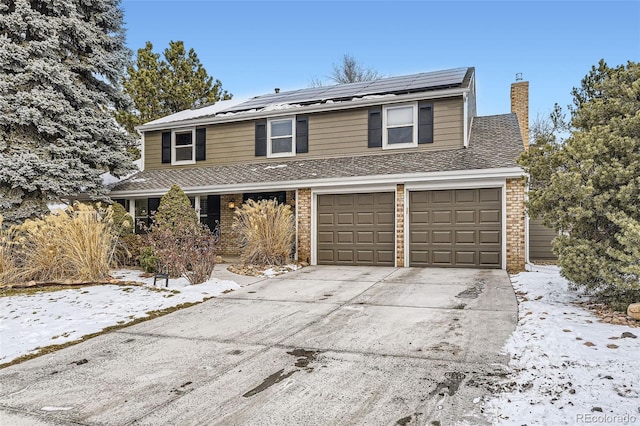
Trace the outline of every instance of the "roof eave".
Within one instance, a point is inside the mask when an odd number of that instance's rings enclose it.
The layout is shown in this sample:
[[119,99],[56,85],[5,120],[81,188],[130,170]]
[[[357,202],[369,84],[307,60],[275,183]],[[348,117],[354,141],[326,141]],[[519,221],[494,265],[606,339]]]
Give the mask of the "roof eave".
[[134,128],[138,131],[142,132],[198,126],[252,120],[272,117],[289,116],[293,114],[305,114],[321,112],[336,111],[373,106],[383,104],[391,104],[421,100],[425,100],[449,97],[462,96],[463,93],[469,92],[469,86],[459,88],[413,93],[383,97],[362,98],[350,101],[337,103],[322,103],[271,111],[241,112],[226,116],[211,116],[165,123],[151,124],[145,124]]
[[[327,187],[374,185],[405,183],[430,182],[461,180],[496,178],[502,179],[524,177],[525,171],[519,167],[504,167],[502,168],[459,170],[455,170],[435,172],[413,173],[329,178],[282,181],[256,182],[236,184],[199,186],[181,188],[186,194],[254,192],[272,190],[276,187],[280,190],[292,190],[302,188],[310,188],[315,189]],[[138,190],[112,191],[109,196],[126,197],[146,197],[163,196],[169,188],[161,188],[152,190]]]

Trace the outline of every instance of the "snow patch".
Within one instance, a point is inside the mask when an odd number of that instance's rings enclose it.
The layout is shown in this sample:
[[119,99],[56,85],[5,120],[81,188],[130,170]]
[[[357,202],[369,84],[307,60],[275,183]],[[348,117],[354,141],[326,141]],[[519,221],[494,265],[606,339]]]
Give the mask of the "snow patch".
[[285,168],[288,166],[284,164],[278,164],[280,165],[268,166],[264,167],[264,170],[275,169],[281,168]]

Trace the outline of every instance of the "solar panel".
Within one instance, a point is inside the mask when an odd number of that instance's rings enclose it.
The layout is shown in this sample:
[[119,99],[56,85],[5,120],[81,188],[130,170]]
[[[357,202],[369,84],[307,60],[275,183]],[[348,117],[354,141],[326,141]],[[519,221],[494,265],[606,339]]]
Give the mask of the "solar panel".
[[263,108],[269,105],[280,104],[304,104],[372,95],[378,95],[439,88],[460,86],[469,68],[457,68],[453,69],[387,78],[377,80],[297,90],[274,94],[262,95],[225,110],[224,112],[230,112]]

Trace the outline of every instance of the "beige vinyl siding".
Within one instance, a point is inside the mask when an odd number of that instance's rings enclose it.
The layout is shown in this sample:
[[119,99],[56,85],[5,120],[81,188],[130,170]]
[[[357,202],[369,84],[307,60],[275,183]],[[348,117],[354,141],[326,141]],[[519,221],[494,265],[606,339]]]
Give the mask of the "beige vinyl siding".
[[[292,157],[271,159],[264,157],[255,157],[255,121],[238,122],[212,125],[207,127],[206,140],[206,161],[199,161],[192,165],[176,166],[161,163],[161,131],[146,132],[145,167],[150,170],[164,168],[195,167],[248,162],[267,161],[281,162],[312,158],[320,158],[383,152],[381,148],[368,148],[368,107],[359,109],[317,113],[308,115],[309,152]],[[434,143],[421,145],[406,150],[411,151],[444,149],[463,146],[463,105],[462,96],[454,99],[434,100]]]
[[162,146],[161,140],[162,136],[162,132],[158,131],[154,132],[146,132],[144,138],[145,148],[144,153],[145,157],[144,159],[145,169],[156,169],[168,166],[167,164],[161,164]]
[[541,220],[535,219],[531,219],[529,223],[529,257],[532,262],[549,262],[556,261],[557,257],[552,250],[552,241],[557,235],[554,230],[543,225]]

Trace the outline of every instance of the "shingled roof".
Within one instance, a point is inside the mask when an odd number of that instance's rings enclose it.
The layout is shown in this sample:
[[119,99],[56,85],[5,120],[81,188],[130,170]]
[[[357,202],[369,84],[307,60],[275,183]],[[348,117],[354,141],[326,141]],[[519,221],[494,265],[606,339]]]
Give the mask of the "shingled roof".
[[358,178],[366,178],[434,172],[492,169],[518,167],[515,161],[524,147],[515,113],[474,118],[472,126],[469,147],[441,150],[433,150],[412,152],[386,151],[381,153],[347,157],[293,160],[279,162],[261,162],[201,167],[142,171],[112,188],[112,196],[116,196],[120,193],[165,193],[173,183],[186,190],[197,191],[198,187],[224,191],[235,185],[241,186],[273,184],[274,190],[279,185],[303,183],[311,185],[324,179],[344,179],[352,182]]

